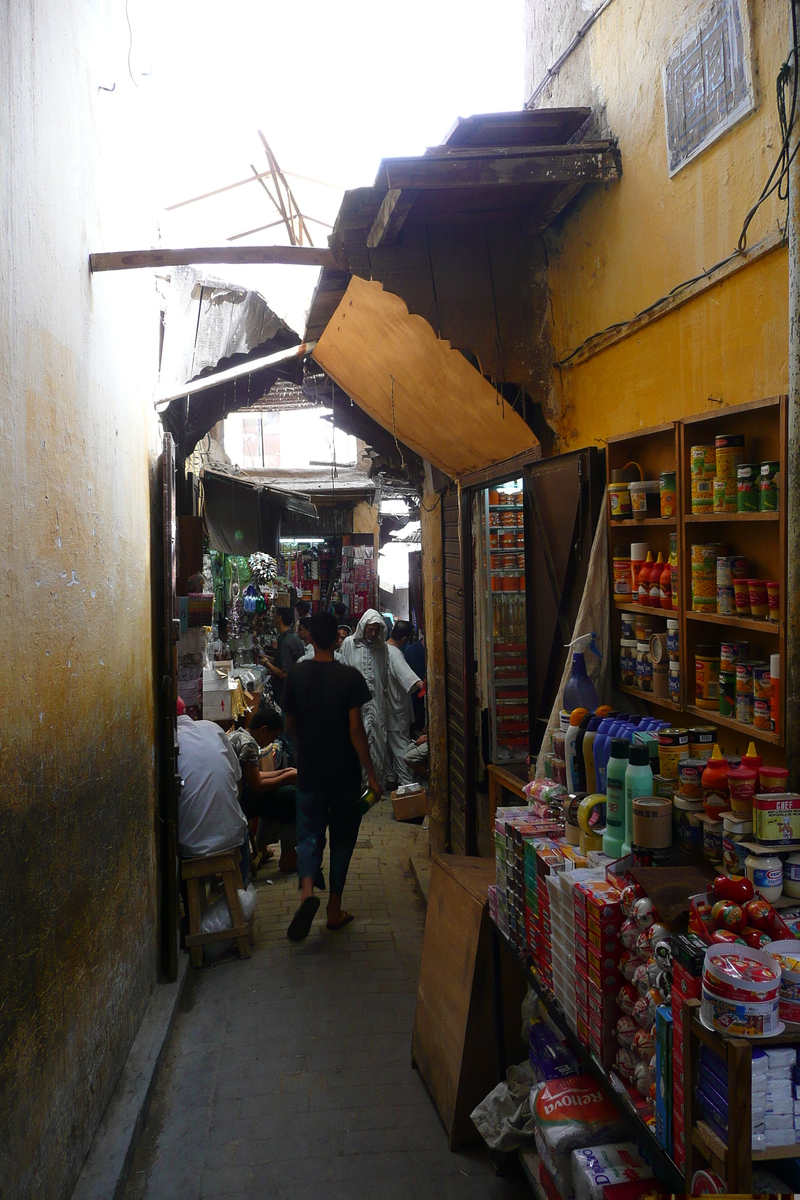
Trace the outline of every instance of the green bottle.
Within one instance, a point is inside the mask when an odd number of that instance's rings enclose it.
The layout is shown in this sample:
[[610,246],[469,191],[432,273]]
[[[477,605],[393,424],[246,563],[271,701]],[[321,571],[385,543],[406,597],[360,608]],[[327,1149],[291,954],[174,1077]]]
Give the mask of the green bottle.
[[363,816],[377,803],[378,798],[376,793],[371,787],[367,787],[360,797],[358,805],[360,815]]
[[613,859],[622,858],[625,833],[625,778],[628,762],[630,743],[624,738],[612,738],[610,755],[607,763],[606,778],[607,797],[606,812],[607,823],[603,841],[603,853]]
[[633,800],[639,796],[653,796],[653,775],[650,765],[649,747],[645,744],[632,744],[630,747],[628,764],[625,774],[624,792],[625,800],[625,839],[622,849],[622,855],[626,856],[631,852],[633,819],[632,808]]

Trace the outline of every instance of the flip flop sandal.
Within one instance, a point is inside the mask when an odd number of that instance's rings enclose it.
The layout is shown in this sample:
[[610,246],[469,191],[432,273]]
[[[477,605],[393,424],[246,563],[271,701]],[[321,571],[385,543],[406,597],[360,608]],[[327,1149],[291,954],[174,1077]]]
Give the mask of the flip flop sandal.
[[327,924],[326,928],[331,931],[338,931],[350,923],[354,920],[354,914],[343,910],[341,914],[341,919],[336,925]]
[[287,937],[291,940],[297,942],[303,941],[308,935],[314,918],[320,906],[320,899],[315,896],[309,896],[300,906],[295,913],[287,931]]

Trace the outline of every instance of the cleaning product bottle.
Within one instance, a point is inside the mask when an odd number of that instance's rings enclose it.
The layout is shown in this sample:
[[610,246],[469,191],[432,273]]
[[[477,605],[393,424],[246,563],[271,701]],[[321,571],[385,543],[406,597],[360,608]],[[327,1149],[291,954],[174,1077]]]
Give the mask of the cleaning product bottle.
[[584,734],[582,746],[583,765],[582,790],[591,795],[596,792],[596,775],[593,751],[593,747],[597,733],[602,723],[602,718],[593,715],[590,719]]
[[570,724],[565,735],[565,754],[567,785],[568,792],[573,793],[578,791],[578,782],[579,774],[576,741],[582,720],[588,719],[589,714],[585,708],[575,708],[570,715]]
[[606,774],[606,793],[607,797],[606,814],[607,825],[603,840],[603,853],[616,860],[624,854],[623,845],[625,833],[625,799],[624,795],[625,779],[630,746],[627,740],[620,738],[612,738]]
[[625,773],[624,791],[625,807],[625,838],[622,849],[622,856],[630,854],[632,840],[633,818],[633,800],[639,796],[653,796],[653,774],[650,765],[649,745],[634,742],[630,747],[628,763]]
[[596,634],[594,632],[574,639],[566,648],[577,646],[578,650],[573,650],[571,675],[565,687],[563,701],[564,707],[570,711],[581,706],[592,714],[597,709],[599,702],[595,687],[587,673],[584,652],[586,645],[600,658],[600,653],[595,643]]
[[593,752],[596,786],[596,792],[605,793],[606,767],[607,755],[606,751],[611,731],[615,724],[615,720],[610,715],[601,721],[593,745]]

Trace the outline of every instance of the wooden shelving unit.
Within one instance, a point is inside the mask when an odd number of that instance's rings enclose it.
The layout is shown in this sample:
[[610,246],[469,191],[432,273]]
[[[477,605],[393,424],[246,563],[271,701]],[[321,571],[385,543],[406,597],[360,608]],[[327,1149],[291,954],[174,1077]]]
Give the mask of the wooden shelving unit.
[[[618,690],[646,701],[649,706],[679,713],[677,725],[716,724],[723,752],[743,754],[752,739],[767,762],[784,763],[785,728],[774,734],[720,715],[695,705],[694,666],[697,645],[719,642],[727,634],[750,642],[750,659],[768,661],[770,654],[780,652],[783,678],[786,664],[786,489],[780,489],[777,513],[691,513],[691,446],[714,443],[716,434],[744,433],[747,462],[775,460],[781,463],[781,480],[786,480],[787,428],[787,397],[780,396],[753,403],[720,409],[677,422],[608,439],[607,476],[630,461],[638,463],[645,479],[658,479],[661,470],[676,470],[677,517],[609,521],[609,581],[613,584],[613,554],[635,541],[648,542],[656,559],[658,550],[668,557],[670,532],[677,532],[679,606],[671,611],[633,603],[618,605],[612,602],[611,645],[614,681]],[[725,553],[747,557],[753,577],[781,581],[780,620],[774,622],[751,617],[691,611],[691,548],[694,543],[717,541],[727,548]],[[664,630],[664,618],[677,617],[680,624],[680,703],[656,698],[619,683],[619,648],[622,611],[647,614],[658,632]],[[785,684],[782,679],[781,714],[785,714]]]
[[[800,1144],[795,1143],[758,1150],[751,1150],[751,1069],[753,1049],[800,1042],[800,1025],[787,1023],[784,1032],[771,1038],[760,1038],[756,1041],[731,1037],[706,1029],[699,1020],[700,1000],[684,1000],[682,1012],[685,1075],[686,1176],[687,1190],[694,1173],[702,1164],[698,1159],[698,1155],[725,1179],[730,1193],[747,1195],[752,1193],[752,1163],[777,1161],[800,1156]],[[723,1140],[705,1121],[695,1119],[695,1093],[698,1077],[698,1048],[702,1043],[727,1065],[729,1097],[736,1096],[736,1102],[729,1105],[727,1140]]]

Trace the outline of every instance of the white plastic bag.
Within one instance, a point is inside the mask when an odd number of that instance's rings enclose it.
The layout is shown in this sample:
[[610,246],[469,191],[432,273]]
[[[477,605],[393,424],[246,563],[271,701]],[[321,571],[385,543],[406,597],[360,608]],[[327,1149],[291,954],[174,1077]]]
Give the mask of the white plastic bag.
[[[223,931],[232,928],[233,922],[226,896],[222,895],[208,908],[202,918],[201,925],[201,932],[205,934]],[[254,912],[257,896],[257,892],[252,881],[246,890],[238,889],[238,895],[245,922],[249,921]]]

